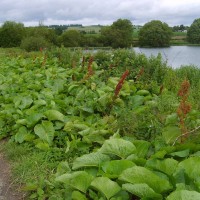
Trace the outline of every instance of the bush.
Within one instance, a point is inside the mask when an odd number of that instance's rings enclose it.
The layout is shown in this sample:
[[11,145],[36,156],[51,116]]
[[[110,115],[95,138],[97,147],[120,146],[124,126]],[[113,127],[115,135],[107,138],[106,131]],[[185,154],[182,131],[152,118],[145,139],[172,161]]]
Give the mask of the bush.
[[199,19],[195,19],[194,21],[188,30],[187,34],[187,38],[190,43],[194,43],[195,45],[195,43],[200,44],[200,17]]
[[140,29],[139,34],[139,42],[140,46],[157,47],[163,47],[170,46],[170,42],[172,34],[172,30],[170,28],[167,24],[162,22],[158,20],[152,20],[152,21],[147,23]]
[[39,36],[40,37],[31,36],[33,37],[30,37],[23,39],[21,44],[21,48],[24,49],[29,52],[32,51],[37,51],[41,49],[39,48],[48,48],[52,45],[50,43],[46,41],[43,37]]

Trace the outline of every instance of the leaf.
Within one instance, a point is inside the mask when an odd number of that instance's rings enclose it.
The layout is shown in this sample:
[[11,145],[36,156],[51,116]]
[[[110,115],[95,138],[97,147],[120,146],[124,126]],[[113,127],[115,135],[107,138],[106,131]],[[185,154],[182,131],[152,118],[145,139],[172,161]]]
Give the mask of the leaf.
[[109,200],[130,200],[130,197],[128,192],[123,190],[122,190],[119,192],[114,196]]
[[132,108],[136,108],[142,105],[143,105],[144,101],[144,96],[136,95],[135,96],[131,96],[130,99],[129,104]]
[[40,149],[46,151],[50,149],[49,144],[45,142],[44,142],[41,141],[37,142],[35,146]]
[[191,150],[187,149],[186,150],[175,152],[168,154],[175,157],[179,157],[184,158],[189,156],[190,151]]
[[180,190],[179,191],[175,191],[170,194],[166,199],[167,200],[199,200],[200,198],[200,193],[196,192],[196,191]]
[[119,180],[127,182],[134,184],[145,183],[150,187],[156,192],[160,194],[161,193],[165,192],[171,189],[172,187],[170,183],[168,181],[161,178],[148,169],[144,168],[145,167],[134,166],[134,167],[127,169],[124,171],[122,173],[119,178]]
[[18,107],[22,110],[23,109],[31,107],[30,106],[33,102],[32,98],[27,96],[28,97],[23,97],[21,101],[21,103]]
[[95,188],[97,190],[104,194],[107,199],[109,199],[118,193],[121,189],[121,187],[115,182],[106,177],[98,177],[96,178],[92,181],[91,186]]
[[27,127],[31,127],[35,126],[35,124],[39,122],[44,116],[43,114],[39,113],[32,113],[31,115],[27,117],[26,122],[27,120]]
[[23,126],[22,127],[21,126],[15,136],[15,141],[20,143],[24,142],[28,133],[27,128]]
[[86,199],[85,195],[78,191],[73,191],[72,196],[72,200],[87,200],[87,197]]
[[134,140],[133,143],[135,145],[136,149],[136,154],[137,154],[139,158],[145,158],[147,155],[149,148],[151,145],[151,143],[143,140]]
[[61,162],[60,162],[57,167],[56,177],[57,176],[59,176],[66,173],[71,172],[71,170],[67,161],[63,162],[65,161]]
[[45,115],[48,119],[48,120],[52,121],[57,120],[63,122],[64,122],[64,115],[58,111],[56,110],[49,110],[44,113]]
[[172,175],[175,171],[178,165],[178,161],[175,160],[170,158],[168,158],[163,160],[157,159],[151,159],[146,162],[146,167],[159,171],[163,172],[168,175]]
[[136,165],[132,162],[128,160],[111,160],[113,161],[109,161],[102,163],[101,167],[102,169],[105,173],[107,177],[112,178],[118,178],[118,176],[126,169],[134,166]]
[[121,139],[108,139],[110,140],[106,140],[103,145],[100,149],[99,152],[110,155],[115,155],[123,159],[127,157],[136,151],[136,147],[129,141],[128,141]]
[[167,144],[171,144],[175,141],[177,137],[181,135],[181,131],[180,128],[179,128],[175,126],[169,126],[165,127],[162,133],[162,135],[164,139]]
[[42,121],[42,124],[39,124],[34,127],[34,130],[35,134],[39,136],[39,138],[47,142],[48,142],[49,145],[51,145],[54,138],[54,132],[55,132],[52,122],[46,121]]
[[80,157],[76,158],[74,162],[73,161],[73,165],[72,169],[74,170],[84,167],[99,167],[100,163],[102,163],[102,162],[110,160],[110,157],[106,155],[102,154],[98,152],[96,152],[94,153],[86,154]]
[[157,193],[150,187],[146,184],[145,183],[137,184],[131,184],[127,183],[129,184],[124,184],[122,185],[122,189],[127,191],[133,194],[138,197],[148,199],[162,199],[162,195]]
[[87,172],[83,171],[76,171],[76,172],[64,174],[60,176],[55,179],[58,182],[60,182],[70,186],[84,193],[86,193],[87,190],[91,183],[94,178],[93,176],[88,174]]
[[180,170],[184,170],[185,174],[187,174],[187,176],[193,179],[195,179],[199,177],[200,177],[200,157],[191,157],[179,163],[175,175],[178,173],[179,173]]
[[176,125],[178,121],[178,117],[177,113],[173,113],[173,114],[167,116],[166,119],[165,125]]

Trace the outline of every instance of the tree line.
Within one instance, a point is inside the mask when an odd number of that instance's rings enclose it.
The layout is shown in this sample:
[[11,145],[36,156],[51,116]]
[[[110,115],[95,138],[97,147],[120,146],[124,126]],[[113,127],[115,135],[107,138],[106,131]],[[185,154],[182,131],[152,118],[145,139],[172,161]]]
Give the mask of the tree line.
[[[130,20],[126,19],[118,19],[117,21],[113,22],[113,24],[109,26],[102,27],[100,34],[85,34],[80,32],[76,30],[70,30],[62,31],[41,25],[37,27],[25,27],[22,23],[18,23],[13,21],[6,21],[0,28],[0,47],[20,47],[28,51],[33,51],[38,50],[41,48],[48,48],[52,46],[77,47],[101,47],[124,48],[130,48],[133,44],[133,35],[134,27]],[[138,45],[142,47],[144,46],[153,47],[163,47],[170,46],[170,42],[172,35],[173,28],[169,27],[167,23],[162,22],[159,20],[152,20],[144,25],[139,31],[138,36]],[[187,28],[187,40],[191,43],[200,44],[200,17],[199,19],[195,19],[191,26]],[[181,25],[179,28],[183,28]]]

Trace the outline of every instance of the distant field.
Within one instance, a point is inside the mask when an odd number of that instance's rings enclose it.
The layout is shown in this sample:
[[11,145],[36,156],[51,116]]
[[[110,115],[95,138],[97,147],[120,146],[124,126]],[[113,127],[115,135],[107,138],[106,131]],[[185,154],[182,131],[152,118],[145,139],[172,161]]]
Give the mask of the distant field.
[[173,36],[187,36],[187,33],[185,32],[173,32]]
[[103,26],[82,26],[84,27],[79,26],[77,27],[70,27],[66,30],[75,30],[88,33],[93,33],[97,34],[101,32],[100,31],[102,27]]

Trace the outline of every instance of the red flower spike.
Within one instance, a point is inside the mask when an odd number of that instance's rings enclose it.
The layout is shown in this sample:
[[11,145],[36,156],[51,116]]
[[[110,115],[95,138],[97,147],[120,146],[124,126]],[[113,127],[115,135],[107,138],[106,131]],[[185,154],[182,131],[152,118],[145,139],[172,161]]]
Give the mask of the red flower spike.
[[[191,109],[191,105],[187,102],[190,85],[189,81],[185,80],[184,80],[181,85],[181,87],[178,92],[178,95],[181,99],[180,104],[177,110],[177,114],[179,118],[180,122],[179,120],[180,128],[183,136],[184,135],[187,133],[187,129],[185,124],[185,120],[187,115],[190,111]],[[181,140],[182,143],[183,139],[183,137]]]
[[114,99],[116,99],[119,94],[120,91],[124,83],[124,81],[129,74],[129,70],[126,70],[122,76],[121,77],[115,89]]

